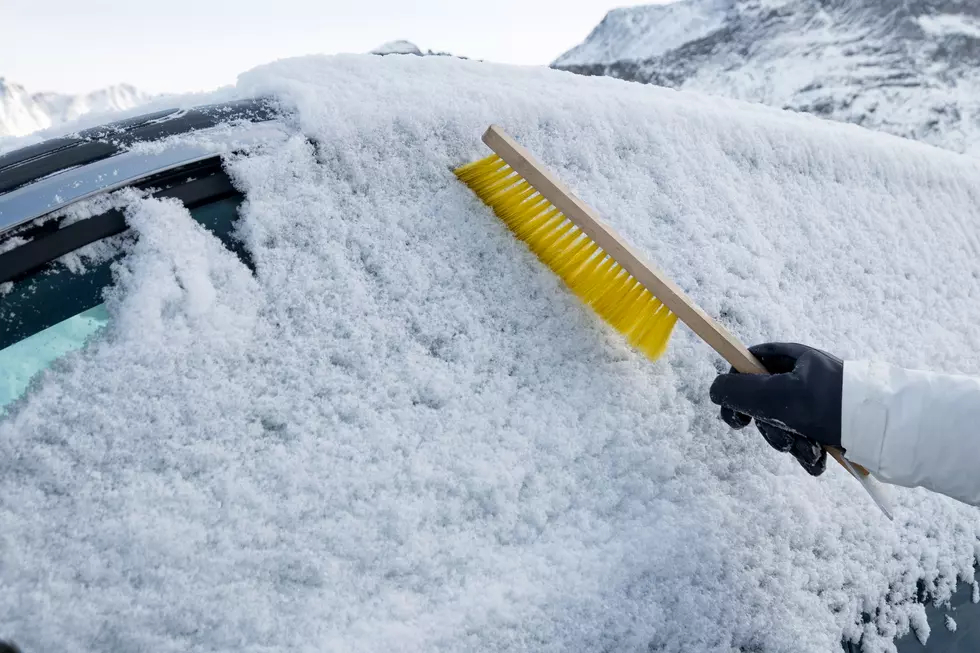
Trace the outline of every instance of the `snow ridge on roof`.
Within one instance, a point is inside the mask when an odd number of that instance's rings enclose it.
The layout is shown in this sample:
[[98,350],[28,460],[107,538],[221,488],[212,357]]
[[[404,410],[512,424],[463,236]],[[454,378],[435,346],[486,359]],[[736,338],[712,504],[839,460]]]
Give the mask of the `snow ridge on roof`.
[[405,40],[396,40],[387,42],[371,51],[371,54],[385,55],[386,54],[410,54],[421,55],[422,51],[412,42]]

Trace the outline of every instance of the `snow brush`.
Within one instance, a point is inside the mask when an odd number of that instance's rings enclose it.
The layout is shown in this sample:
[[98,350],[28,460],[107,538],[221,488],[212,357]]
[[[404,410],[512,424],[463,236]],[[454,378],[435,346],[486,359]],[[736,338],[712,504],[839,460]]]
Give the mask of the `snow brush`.
[[[495,154],[455,169],[454,174],[474,192],[539,259],[558,275],[579,298],[644,354],[655,361],[664,351],[678,318],[741,373],[764,374],[769,373],[755,356],[720,324],[709,316],[661,271],[648,262],[517,142],[496,125],[491,125],[481,139]],[[868,470],[845,459],[839,448],[827,447],[827,452],[862,484],[885,515],[892,518],[881,492],[871,481]]]

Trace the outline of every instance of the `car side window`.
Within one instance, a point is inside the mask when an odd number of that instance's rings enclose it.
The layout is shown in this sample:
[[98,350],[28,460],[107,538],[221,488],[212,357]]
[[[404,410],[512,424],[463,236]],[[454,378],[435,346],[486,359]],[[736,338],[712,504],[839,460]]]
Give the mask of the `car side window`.
[[[103,292],[112,282],[112,265],[124,254],[119,254],[87,266],[80,272],[56,261],[27,277],[13,282],[0,299],[0,415],[6,412],[9,405],[24,394],[33,378],[61,357],[80,348],[108,323],[109,316],[103,304]],[[240,243],[232,237],[241,199],[240,194],[200,205],[191,209],[191,215],[247,263],[250,263]]]
[[79,348],[108,322],[108,314],[103,305],[100,304],[19,341],[0,351],[0,410],[21,396],[37,373],[48,367],[57,359]]

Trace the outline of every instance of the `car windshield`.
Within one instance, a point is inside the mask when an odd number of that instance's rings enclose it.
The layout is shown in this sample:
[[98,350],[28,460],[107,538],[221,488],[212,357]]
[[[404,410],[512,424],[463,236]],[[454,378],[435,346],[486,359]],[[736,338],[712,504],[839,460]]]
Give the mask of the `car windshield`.
[[[63,356],[82,347],[109,322],[109,315],[103,303],[103,292],[112,282],[112,264],[120,258],[121,253],[79,272],[59,263],[14,284],[4,297],[4,310],[0,319],[0,415],[5,414],[11,404],[24,394],[33,379]],[[240,198],[234,197],[210,203],[191,210],[192,216],[235,250],[240,248],[230,239]]]

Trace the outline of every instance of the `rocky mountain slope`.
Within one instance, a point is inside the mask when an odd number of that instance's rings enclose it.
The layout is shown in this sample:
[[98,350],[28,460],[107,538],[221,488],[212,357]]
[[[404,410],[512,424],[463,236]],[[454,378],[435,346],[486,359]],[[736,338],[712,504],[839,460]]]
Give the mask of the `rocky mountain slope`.
[[673,4],[611,10],[583,43],[556,59],[552,67],[590,75],[602,75],[728,96],[810,113],[831,119],[855,123],[959,151],[980,151],[980,4],[972,0],[682,0]]
[[19,136],[74,120],[88,113],[98,113],[130,109],[147,101],[151,97],[128,84],[115,85],[89,93],[77,95],[44,92],[32,93],[21,85],[10,82],[0,76],[0,137]]

